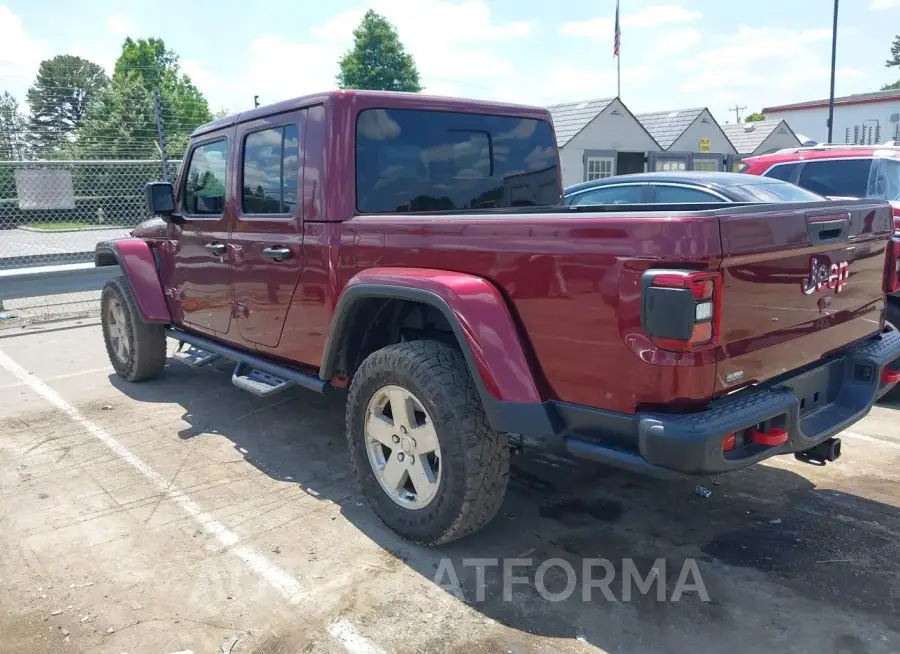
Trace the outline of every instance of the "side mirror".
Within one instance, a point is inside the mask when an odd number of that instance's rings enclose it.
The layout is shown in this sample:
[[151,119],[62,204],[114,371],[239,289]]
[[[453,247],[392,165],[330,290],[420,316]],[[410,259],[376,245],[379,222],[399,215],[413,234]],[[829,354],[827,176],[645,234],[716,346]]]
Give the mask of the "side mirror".
[[175,214],[176,205],[173,185],[168,182],[149,182],[146,187],[148,206],[151,214],[162,217],[165,221],[169,219]]

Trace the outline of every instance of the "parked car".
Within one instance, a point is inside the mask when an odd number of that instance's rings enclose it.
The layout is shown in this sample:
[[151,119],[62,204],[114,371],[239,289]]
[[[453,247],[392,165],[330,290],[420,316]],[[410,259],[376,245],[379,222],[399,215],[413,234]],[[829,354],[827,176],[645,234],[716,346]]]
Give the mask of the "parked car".
[[738,173],[673,171],[623,175],[589,181],[567,187],[564,192],[566,203],[570,205],[684,203],[691,204],[714,203],[806,202],[827,200],[826,198],[783,181],[764,178],[752,178]]
[[833,199],[870,198],[890,201],[893,207],[894,223],[897,230],[886,266],[893,271],[889,278],[896,281],[887,285],[888,301],[888,319],[894,328],[900,329],[900,285],[897,281],[900,270],[900,147],[891,143],[878,146],[852,145],[848,146],[821,145],[810,148],[794,148],[745,159],[741,172],[790,182]]
[[890,206],[874,200],[735,205],[724,202],[687,210],[681,203],[631,209],[564,206],[556,138],[546,109],[384,92],[342,91],[299,98],[214,121],[193,132],[177,184],[153,183],[147,189],[153,218],[125,238],[97,245],[96,265],[120,265],[123,275],[102,290],[102,326],[108,355],[118,376],[136,383],[164,373],[167,336],[185,345],[174,356],[197,367],[219,358],[234,361],[233,384],[263,398],[296,386],[323,393],[346,387],[346,434],[352,464],[366,499],[384,522],[409,540],[432,545],[454,540],[485,526],[499,510],[506,490],[511,450],[564,454],[668,478],[729,472],[784,453],[824,464],[841,455],[837,433],[865,415],[876,399],[900,382],[900,334],[883,332],[883,257],[891,229]]

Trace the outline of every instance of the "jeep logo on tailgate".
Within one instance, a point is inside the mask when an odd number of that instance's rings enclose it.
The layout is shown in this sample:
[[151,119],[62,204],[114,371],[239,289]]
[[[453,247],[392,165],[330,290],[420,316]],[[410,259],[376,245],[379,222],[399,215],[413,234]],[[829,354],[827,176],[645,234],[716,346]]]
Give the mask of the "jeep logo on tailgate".
[[833,263],[829,266],[827,263],[821,262],[815,257],[811,257],[809,276],[802,280],[802,290],[805,295],[809,295],[824,288],[834,289],[836,293],[840,292],[847,283],[849,276],[849,263],[845,261],[839,264]]

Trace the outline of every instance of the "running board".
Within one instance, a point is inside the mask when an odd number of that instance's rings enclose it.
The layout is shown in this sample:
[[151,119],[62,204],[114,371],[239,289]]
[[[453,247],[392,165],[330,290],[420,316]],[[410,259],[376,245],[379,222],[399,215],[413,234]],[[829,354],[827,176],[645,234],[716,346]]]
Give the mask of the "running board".
[[[214,353],[224,358],[246,366],[248,370],[242,372],[242,376],[250,369],[267,374],[274,378],[287,381],[294,385],[321,393],[325,393],[329,386],[328,382],[323,380],[318,377],[295,368],[286,366],[233,347],[219,343],[210,339],[174,328],[169,327],[165,330],[166,336],[199,348],[209,353]],[[236,382],[236,385],[246,390],[250,390],[247,386]]]
[[237,362],[232,377],[232,383],[237,387],[263,398],[277,394],[295,385],[293,381],[276,376],[250,366],[242,362]]
[[188,344],[186,350],[180,347],[185,344],[182,342],[178,350],[174,353],[173,357],[189,366],[194,368],[203,366],[221,357],[221,355],[217,353],[209,351],[197,346]]

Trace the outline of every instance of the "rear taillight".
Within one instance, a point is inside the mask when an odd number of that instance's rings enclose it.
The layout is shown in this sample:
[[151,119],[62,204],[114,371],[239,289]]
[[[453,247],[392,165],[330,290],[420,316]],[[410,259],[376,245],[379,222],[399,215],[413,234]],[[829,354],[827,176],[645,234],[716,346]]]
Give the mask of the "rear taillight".
[[658,348],[680,352],[690,352],[711,347],[717,343],[721,310],[721,276],[717,273],[663,270],[651,270],[644,273],[642,280],[643,292],[642,325],[648,337]]

